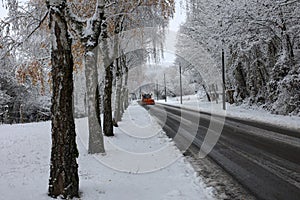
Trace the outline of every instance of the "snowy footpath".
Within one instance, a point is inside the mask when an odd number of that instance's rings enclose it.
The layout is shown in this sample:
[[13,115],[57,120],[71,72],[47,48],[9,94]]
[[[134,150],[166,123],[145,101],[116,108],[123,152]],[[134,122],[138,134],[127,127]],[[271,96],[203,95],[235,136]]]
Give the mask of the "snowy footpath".
[[[143,108],[138,105],[131,105],[125,113],[119,127],[114,129],[115,133],[115,137],[109,138],[105,137],[105,143],[106,155],[89,155],[87,152],[88,137],[87,128],[87,119],[82,119],[76,120],[77,141],[80,154],[78,161],[79,166],[81,200],[95,200],[99,199],[110,200],[190,200],[213,199],[212,194],[212,188],[206,188],[204,184],[196,175],[193,169],[172,142],[166,136],[160,127]],[[14,125],[0,125],[0,185],[1,199],[5,200],[16,199],[28,200],[37,199],[50,199],[47,194],[51,140],[51,133],[50,122],[37,123]]]

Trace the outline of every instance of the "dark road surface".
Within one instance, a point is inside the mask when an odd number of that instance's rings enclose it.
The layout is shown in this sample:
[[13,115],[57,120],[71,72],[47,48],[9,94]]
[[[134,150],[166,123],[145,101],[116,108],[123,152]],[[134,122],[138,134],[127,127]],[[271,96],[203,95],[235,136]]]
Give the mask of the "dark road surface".
[[[192,145],[198,148],[209,152],[208,156],[235,178],[238,182],[250,191],[257,199],[278,200],[300,200],[300,133],[295,131],[251,121],[246,121],[238,119],[224,118],[217,116],[213,117],[208,113],[204,113],[161,104],[153,106],[146,106],[151,115],[155,116],[163,127],[168,136],[173,138],[178,147],[182,150],[192,141]],[[219,138],[211,151],[204,144],[214,143],[214,138]],[[217,132],[222,132],[219,137]]]

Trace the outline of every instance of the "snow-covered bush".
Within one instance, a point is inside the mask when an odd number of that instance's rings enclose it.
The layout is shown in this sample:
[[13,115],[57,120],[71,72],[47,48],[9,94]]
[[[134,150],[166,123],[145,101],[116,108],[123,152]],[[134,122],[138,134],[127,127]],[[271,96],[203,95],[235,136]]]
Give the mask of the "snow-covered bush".
[[[287,115],[287,114],[296,115],[300,113],[300,71],[298,67],[298,71],[294,71],[294,70],[288,72],[288,73],[281,81],[280,79],[277,83],[274,79],[270,84],[270,89],[271,87],[270,96],[270,108],[273,113]],[[284,64],[282,73],[285,73],[285,71],[288,67]]]

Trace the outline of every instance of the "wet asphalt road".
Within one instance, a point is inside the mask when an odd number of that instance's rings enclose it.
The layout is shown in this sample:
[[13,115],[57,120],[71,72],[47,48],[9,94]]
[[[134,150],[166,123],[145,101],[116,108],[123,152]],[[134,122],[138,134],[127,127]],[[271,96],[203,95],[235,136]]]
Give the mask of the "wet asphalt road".
[[191,145],[198,148],[202,154],[206,154],[230,174],[253,195],[258,199],[277,200],[300,200],[300,132],[296,131],[256,122],[217,116],[212,116],[208,113],[204,113],[161,104],[157,104],[154,106],[146,106],[150,114],[156,117],[169,137],[173,138],[176,144],[181,150],[185,150]]

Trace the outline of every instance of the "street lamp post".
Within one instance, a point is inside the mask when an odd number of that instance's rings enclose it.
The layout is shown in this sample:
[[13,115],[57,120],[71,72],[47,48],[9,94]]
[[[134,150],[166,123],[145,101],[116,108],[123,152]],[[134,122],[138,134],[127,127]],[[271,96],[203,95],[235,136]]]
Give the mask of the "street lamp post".
[[[224,39],[221,40],[222,44],[222,96],[223,106],[223,110],[226,110],[226,104],[225,100],[226,102],[225,95],[225,64],[224,49]],[[221,29],[223,26],[223,22],[221,19],[220,24]]]
[[226,110],[225,90],[225,61],[224,54],[224,50],[222,47],[222,94],[223,106],[223,110]]
[[179,66],[180,80],[180,104],[182,104],[182,74],[181,69],[181,65],[179,62]]
[[166,87],[166,83],[165,72],[164,75],[164,86],[165,98],[165,102],[167,102],[167,94]]
[[160,98],[157,96],[159,96],[158,87],[158,81],[156,81],[156,92],[157,100]]

